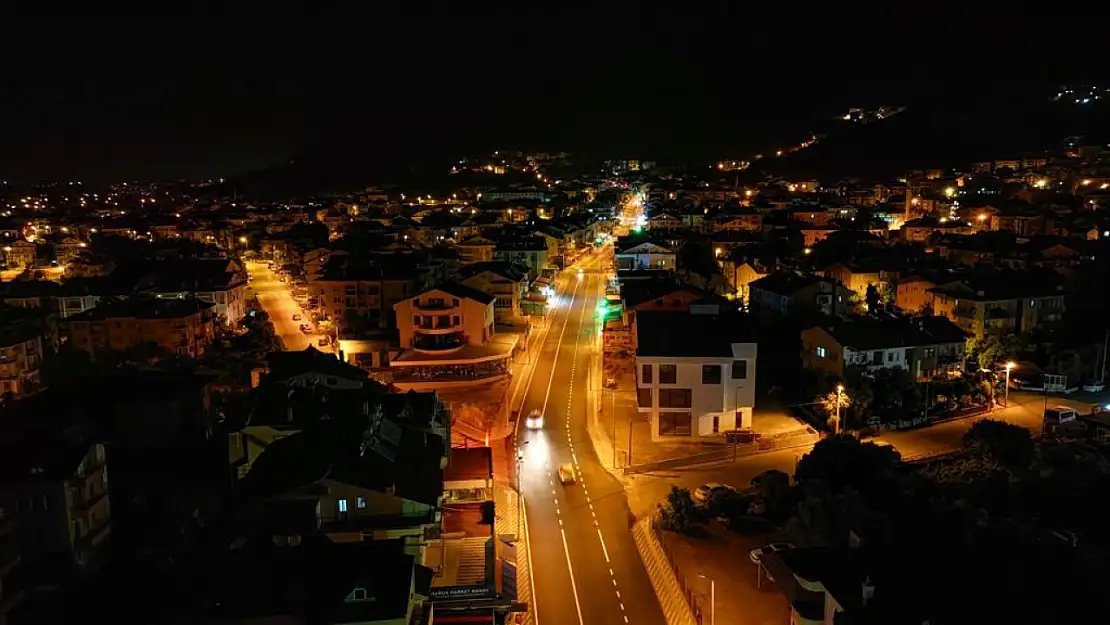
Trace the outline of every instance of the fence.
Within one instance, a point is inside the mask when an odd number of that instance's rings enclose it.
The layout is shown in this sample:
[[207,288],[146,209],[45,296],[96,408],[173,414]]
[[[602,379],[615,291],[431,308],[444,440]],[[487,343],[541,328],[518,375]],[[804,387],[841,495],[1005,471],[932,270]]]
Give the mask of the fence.
[[678,566],[673,553],[667,542],[667,534],[659,524],[657,518],[651,518],[651,525],[652,530],[661,546],[668,563],[674,574],[686,602],[699,625],[703,624],[703,614],[708,613],[703,611],[695,593]]

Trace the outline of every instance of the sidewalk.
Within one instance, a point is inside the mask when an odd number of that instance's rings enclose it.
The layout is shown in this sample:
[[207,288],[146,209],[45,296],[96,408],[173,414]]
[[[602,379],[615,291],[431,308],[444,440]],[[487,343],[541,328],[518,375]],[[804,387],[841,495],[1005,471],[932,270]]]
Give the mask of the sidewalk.
[[[530,553],[530,547],[525,518],[519,514],[524,505],[516,490],[507,485],[495,480],[494,489],[495,521],[495,532],[500,537],[511,535],[517,537],[514,543],[515,555],[517,600],[531,606],[533,593]],[[531,608],[524,616],[523,623],[530,624],[534,622]]]

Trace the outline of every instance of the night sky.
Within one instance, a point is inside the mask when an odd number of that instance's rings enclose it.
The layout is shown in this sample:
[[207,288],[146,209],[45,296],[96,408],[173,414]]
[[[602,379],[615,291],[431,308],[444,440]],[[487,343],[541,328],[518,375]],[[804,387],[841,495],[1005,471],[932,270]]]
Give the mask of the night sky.
[[338,146],[347,153],[398,151],[399,157],[446,155],[501,146],[683,157],[738,151],[828,111],[856,104],[892,104],[932,97],[972,99],[1042,89],[1046,81],[1079,79],[1106,56],[1089,52],[1100,40],[1081,25],[1061,20],[1003,17],[950,24],[922,19],[912,25],[867,15],[821,32],[816,19],[797,25],[721,12],[709,15],[588,12],[442,15],[431,16],[321,14],[311,19],[255,21],[165,19],[94,21],[20,29],[4,42],[4,74],[0,79],[0,178],[20,182],[53,179],[99,181],[228,175]]

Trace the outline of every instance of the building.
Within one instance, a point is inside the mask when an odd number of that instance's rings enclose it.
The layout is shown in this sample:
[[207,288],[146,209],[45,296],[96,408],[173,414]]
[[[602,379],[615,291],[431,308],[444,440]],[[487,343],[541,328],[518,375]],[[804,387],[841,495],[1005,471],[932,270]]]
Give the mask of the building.
[[34,267],[36,263],[38,254],[36,245],[24,239],[19,239],[5,244],[2,249],[4,253],[5,265],[8,269],[23,269]]
[[718,263],[730,292],[746,306],[749,302],[750,296],[749,285],[755,281],[770,274],[772,270],[755,260],[748,259],[742,255],[731,254],[726,257],[718,259]]
[[94,308],[70,317],[63,324],[65,338],[73,348],[95,355],[104,350],[124,351],[147,344],[154,344],[169,353],[195,358],[201,356],[214,336],[213,304],[191,299],[126,299],[100,303]]
[[673,271],[676,267],[676,254],[673,249],[641,238],[636,239],[620,238],[614,246],[614,254],[617,270],[661,269]]
[[194,260],[170,263],[162,267],[157,267],[139,285],[140,290],[149,292],[162,299],[184,299],[191,298],[213,304],[213,313],[227,325],[236,326],[246,314],[247,275],[237,261],[222,260]]
[[342,328],[346,328],[356,318],[363,320],[371,328],[393,329],[397,327],[393,309],[397,303],[426,288],[428,273],[411,263],[402,262],[388,262],[333,255],[318,278],[307,285],[310,298],[314,298],[326,318],[333,320]]
[[90,442],[87,437],[37,434],[19,437],[6,443],[0,455],[0,509],[5,517],[13,520],[23,563],[40,569],[41,581],[63,579],[70,571],[94,568],[99,562],[111,530],[111,515],[105,449],[103,444]]
[[29,331],[25,332],[15,329],[0,331],[0,397],[20,398],[36,392],[40,389],[42,384],[40,371],[42,363],[43,349],[41,336]]
[[751,311],[763,315],[772,315],[792,317],[805,317],[817,315],[840,317],[846,316],[853,308],[853,292],[834,280],[813,275],[780,270],[749,283],[749,297],[748,306]]
[[652,440],[661,442],[719,438],[727,431],[751,429],[754,403],[757,346],[746,317],[733,313],[721,313],[718,306],[694,306],[689,312],[661,311],[640,313],[638,317],[636,359],[637,403],[640,412],[649,414]]
[[933,313],[947,317],[968,333],[978,337],[988,334],[1025,334],[1037,328],[1062,321],[1066,303],[1066,294],[1061,277],[1053,272],[1015,271],[972,272],[928,290],[934,296]]
[[910,319],[896,318],[866,319],[814,326],[802,332],[802,365],[808,370],[844,379],[846,367],[857,367],[870,374],[881,369],[903,368],[917,378],[931,378],[939,374],[962,371],[965,358],[965,343],[967,336],[960,328],[944,317],[920,317]]
[[504,261],[475,262],[464,266],[458,271],[458,281],[463,284],[494,297],[495,322],[512,324],[520,322],[524,315],[522,303],[527,294],[529,287],[526,272]]
[[895,291],[895,305],[903,311],[910,313],[917,313],[923,311],[933,312],[934,295],[929,291],[937,285],[932,277],[919,274],[913,274],[898,279]]
[[458,242],[454,246],[458,254],[459,262],[463,264],[493,261],[496,242],[479,236],[474,236]]
[[394,384],[406,389],[434,388],[438,384],[462,385],[487,382],[505,375],[518,338],[516,334],[500,335],[495,333],[495,303],[496,297],[460,283],[446,283],[394,304],[402,352],[390,362]]
[[540,236],[528,236],[519,238],[503,239],[497,243],[493,254],[494,260],[505,261],[511,264],[527,267],[529,271],[529,279],[535,279],[543,268],[549,264],[548,247],[547,242]]

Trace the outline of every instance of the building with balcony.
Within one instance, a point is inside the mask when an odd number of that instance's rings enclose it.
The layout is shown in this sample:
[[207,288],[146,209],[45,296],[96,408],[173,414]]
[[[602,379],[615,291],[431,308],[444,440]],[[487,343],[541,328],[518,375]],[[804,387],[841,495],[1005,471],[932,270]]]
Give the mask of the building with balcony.
[[761,315],[799,318],[814,317],[844,317],[853,309],[853,292],[835,280],[791,271],[779,270],[749,283],[749,296],[748,305],[750,310]]
[[37,245],[24,239],[19,239],[6,244],[2,248],[4,255],[5,265],[7,269],[24,269],[35,266],[38,255]]
[[96,567],[101,560],[111,531],[111,517],[105,449],[103,444],[90,442],[87,438],[74,436],[62,441],[62,435],[36,434],[17,436],[3,445],[0,470],[0,516],[14,522],[14,530],[23,562],[35,569],[36,583],[44,586],[62,579],[71,572]]
[[192,299],[153,299],[138,298],[102,302],[94,308],[70,317],[63,324],[63,335],[73,348],[94,355],[105,350],[125,351],[146,344],[155,344],[167,352],[194,358],[201,356],[214,336],[214,304]]
[[538,276],[541,269],[548,265],[550,261],[547,242],[541,237],[537,236],[527,236],[499,240],[495,248],[493,256],[494,260],[505,261],[514,265],[528,267],[529,279],[534,279]]
[[43,350],[41,337],[29,329],[25,331],[18,329],[0,331],[0,396],[9,396],[19,398],[33,393],[41,388],[41,380],[40,371],[42,362]]
[[495,333],[495,305],[496,297],[460,283],[446,283],[394,305],[402,352],[390,362],[394,384],[405,389],[418,389],[443,385],[465,385],[492,381],[506,375],[519,335]]
[[333,320],[341,329],[346,328],[355,317],[365,321],[370,328],[391,329],[398,327],[394,315],[395,305],[425,288],[430,274],[410,262],[376,262],[351,256],[333,255],[325,266],[317,279],[307,284],[310,301],[314,298],[325,317]]
[[514,324],[522,321],[523,315],[522,303],[528,292],[528,282],[526,273],[519,268],[503,261],[493,261],[467,264],[458,271],[459,282],[494,297],[495,321],[502,324]]
[[1027,271],[990,271],[986,272],[970,272],[946,283],[939,284],[927,291],[933,295],[933,313],[947,317],[967,333],[979,337],[988,334],[1025,334],[1037,328],[1059,323],[1065,310],[1066,293],[1060,275],[1050,271],[1041,272]]
[[458,254],[459,262],[465,264],[480,262],[488,262],[493,260],[496,244],[494,241],[479,236],[475,236],[466,239],[455,244],[455,249]]
[[802,332],[802,364],[805,369],[844,379],[846,367],[856,367],[870,374],[882,369],[904,368],[916,378],[930,378],[938,374],[961,371],[964,365],[966,333],[946,318],[933,316],[909,319],[899,318],[878,318],[814,326]]
[[614,254],[617,270],[661,269],[674,271],[676,265],[676,254],[673,249],[641,238],[629,238],[621,237],[614,247]]
[[724,313],[715,305],[692,306],[690,311],[645,311],[638,314],[636,330],[636,368],[637,404],[640,412],[649,413],[652,440],[662,442],[720,439],[728,431],[751,430],[754,404],[757,345],[746,317],[735,313]]
[[166,263],[154,269],[138,286],[139,290],[147,291],[162,299],[181,299],[194,298],[200,301],[213,304],[213,313],[227,325],[236,326],[246,313],[247,275],[237,261],[221,260],[192,260],[185,262]]

